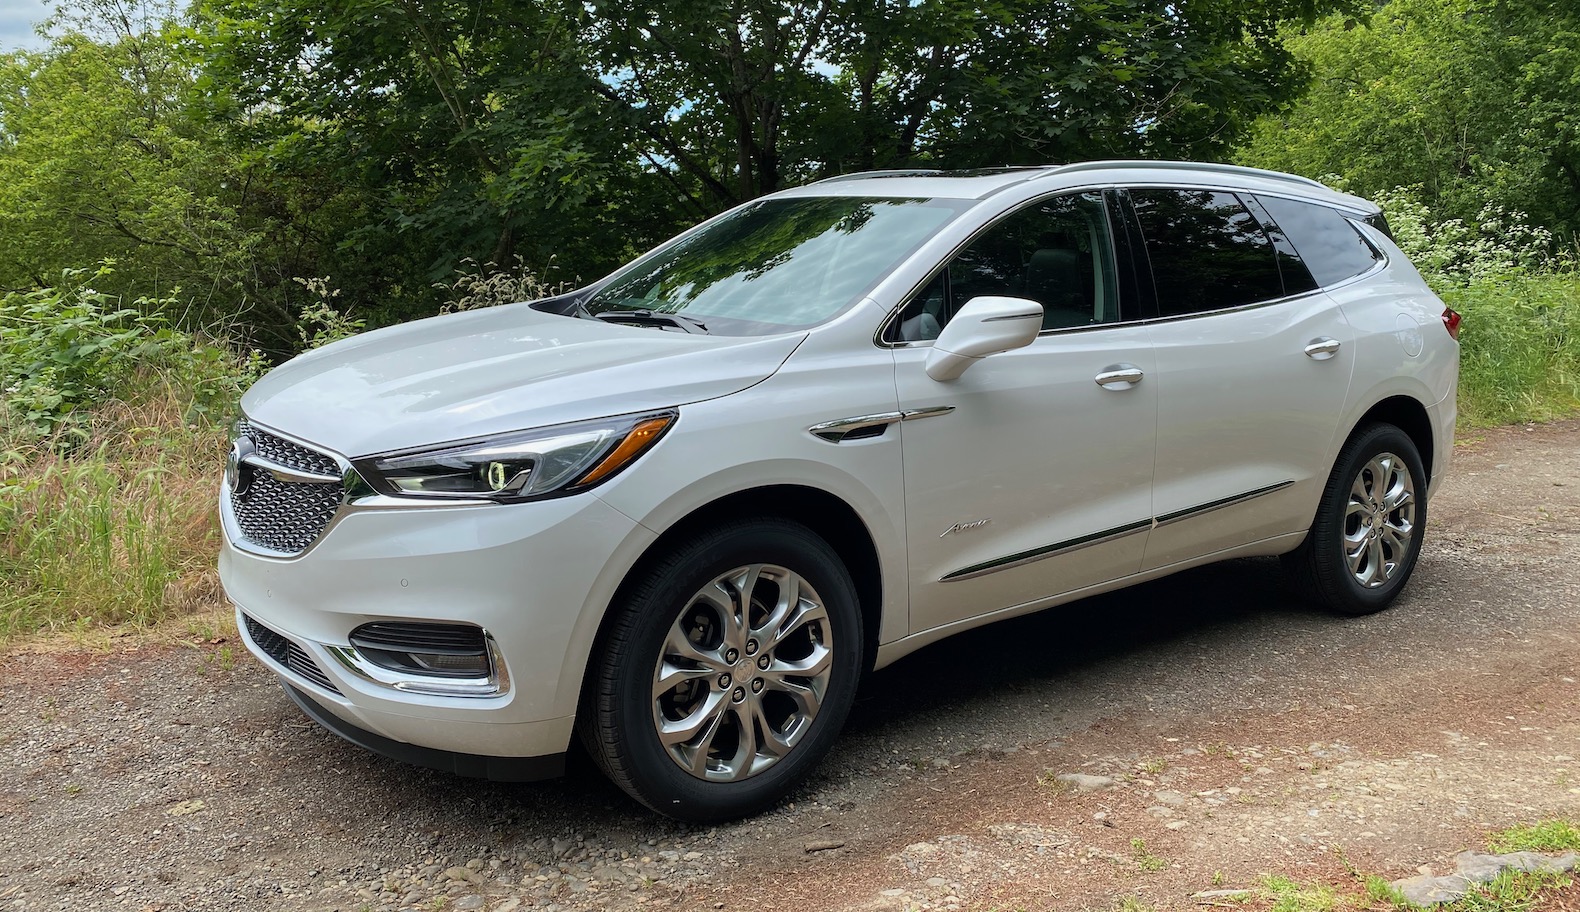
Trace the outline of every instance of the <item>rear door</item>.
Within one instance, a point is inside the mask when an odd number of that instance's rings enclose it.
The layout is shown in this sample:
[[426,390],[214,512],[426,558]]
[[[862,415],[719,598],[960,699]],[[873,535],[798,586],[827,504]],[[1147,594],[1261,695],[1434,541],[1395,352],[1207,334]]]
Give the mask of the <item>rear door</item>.
[[1353,333],[1340,308],[1319,288],[1293,248],[1253,197],[1217,189],[1133,188],[1128,194],[1144,243],[1156,296],[1157,318],[1150,326],[1158,371],[1157,462],[1153,498],[1156,523],[1148,542],[1143,569],[1157,568],[1308,527],[1327,473],[1354,363]]

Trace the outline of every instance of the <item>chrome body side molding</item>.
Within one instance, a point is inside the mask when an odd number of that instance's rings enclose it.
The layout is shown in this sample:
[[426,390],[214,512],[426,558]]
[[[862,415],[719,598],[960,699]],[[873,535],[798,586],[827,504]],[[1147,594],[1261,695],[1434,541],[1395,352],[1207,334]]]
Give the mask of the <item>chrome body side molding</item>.
[[945,574],[939,581],[947,582],[974,578],[1110,541],[1142,531],[1192,518],[1245,502],[1292,486],[1295,482],[1292,478],[1235,495],[1170,513],[1148,520],[1135,522],[968,566]]
[[1294,484],[1294,479],[1282,481],[1246,492],[1156,517],[1156,525],[1162,526],[1235,505],[1268,494],[1284,489]]
[[942,577],[940,581],[945,582],[975,578],[1002,570],[1023,565],[1090,546],[1110,541],[1149,529],[1154,525],[1151,519],[1136,522],[1038,548],[1020,552],[962,568],[951,572]]

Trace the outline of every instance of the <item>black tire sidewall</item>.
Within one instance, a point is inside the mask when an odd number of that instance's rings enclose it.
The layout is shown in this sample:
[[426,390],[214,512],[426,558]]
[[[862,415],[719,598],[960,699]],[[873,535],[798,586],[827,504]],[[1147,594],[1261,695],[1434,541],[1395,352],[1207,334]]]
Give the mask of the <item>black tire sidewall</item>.
[[[1374,613],[1388,607],[1407,583],[1418,560],[1427,523],[1428,480],[1417,446],[1405,432],[1393,425],[1379,424],[1370,427],[1355,435],[1342,451],[1327,485],[1311,534],[1310,558],[1316,583],[1325,602],[1335,611],[1356,616]],[[1414,486],[1415,506],[1414,529],[1405,557],[1393,578],[1379,588],[1367,589],[1355,580],[1345,560],[1342,541],[1350,488],[1361,469],[1370,459],[1383,452],[1390,452],[1404,460]]]
[[[771,805],[808,775],[832,745],[849,712],[860,675],[863,651],[861,618],[851,578],[831,547],[809,530],[791,522],[765,520],[735,525],[682,545],[650,571],[646,585],[637,587],[637,596],[624,610],[633,613],[631,635],[620,648],[606,653],[604,661],[614,663],[608,703],[611,717],[600,721],[618,728],[618,747],[630,790],[644,803],[667,816],[696,821],[719,820],[748,815]],[[679,613],[705,584],[732,569],[754,563],[778,564],[802,576],[814,588],[827,610],[834,646],[833,666],[829,685],[812,726],[795,749],[764,772],[738,783],[708,782],[695,778],[672,760],[658,739],[653,722],[652,675],[663,643]]]

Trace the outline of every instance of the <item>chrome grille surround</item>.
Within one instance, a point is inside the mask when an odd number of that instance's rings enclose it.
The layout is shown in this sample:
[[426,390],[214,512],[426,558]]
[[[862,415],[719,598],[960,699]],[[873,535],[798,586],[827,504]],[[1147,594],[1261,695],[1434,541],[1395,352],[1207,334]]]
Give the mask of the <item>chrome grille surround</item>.
[[[239,470],[246,473],[246,483],[226,486],[225,499],[240,537],[236,545],[271,556],[296,556],[316,542],[340,511],[346,500],[345,482],[308,482],[283,480],[263,467],[243,466]],[[277,465],[312,475],[342,478],[347,469],[334,457],[252,424],[244,419],[236,424],[236,445],[248,441],[252,452]]]
[[236,437],[246,436],[251,439],[259,454],[274,462],[306,472],[328,475],[341,475],[343,470],[339,462],[332,456],[286,439],[274,433],[254,425],[244,419],[237,423]]

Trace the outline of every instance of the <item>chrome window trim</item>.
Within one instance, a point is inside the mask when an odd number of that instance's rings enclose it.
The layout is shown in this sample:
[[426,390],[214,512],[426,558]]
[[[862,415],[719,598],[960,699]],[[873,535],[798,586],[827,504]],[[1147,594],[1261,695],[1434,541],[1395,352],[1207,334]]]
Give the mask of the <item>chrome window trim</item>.
[[[1139,189],[1179,189],[1270,196],[1331,209],[1352,222],[1365,216],[1364,212],[1288,191],[1276,192],[1197,181],[1168,182],[1149,181],[1141,182],[1086,184],[1063,188],[1033,197],[996,216],[949,252],[933,270],[902,296],[881,322],[872,339],[877,347],[892,350],[916,347],[930,347],[934,340],[920,340],[889,342],[882,337],[918,292],[936,277],[938,269],[950,262],[964,249],[1003,220],[1032,204],[1069,193]],[[1372,276],[1390,265],[1388,254],[1360,232],[1362,237],[1382,256],[1369,270],[1335,283],[1292,295],[1220,309],[1168,316],[1150,317],[1084,326],[1054,328],[1041,331],[1039,336],[1160,323],[1235,312],[1287,303],[1327,291],[1340,289]]]

